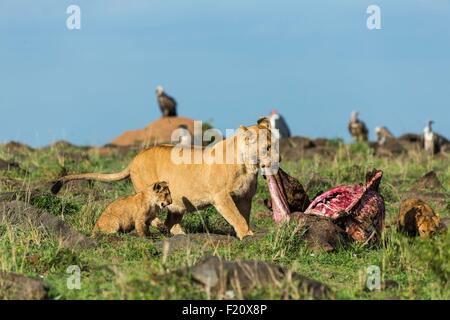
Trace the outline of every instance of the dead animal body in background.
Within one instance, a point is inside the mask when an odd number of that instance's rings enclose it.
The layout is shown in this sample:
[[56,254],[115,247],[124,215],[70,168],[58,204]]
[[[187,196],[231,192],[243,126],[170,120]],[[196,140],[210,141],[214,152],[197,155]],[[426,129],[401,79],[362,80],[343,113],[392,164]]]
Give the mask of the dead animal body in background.
[[[382,171],[378,170],[367,174],[365,185],[345,185],[334,188],[320,195],[303,211],[308,214],[323,216],[330,218],[339,226],[354,240],[361,243],[371,242],[375,242],[380,239],[384,224],[385,209],[384,200],[379,192],[379,187],[382,177]],[[289,221],[291,217],[291,212],[289,208],[289,202],[283,189],[283,184],[278,182],[281,178],[274,175],[272,176],[267,176],[267,179],[272,200],[272,209],[275,222]]]

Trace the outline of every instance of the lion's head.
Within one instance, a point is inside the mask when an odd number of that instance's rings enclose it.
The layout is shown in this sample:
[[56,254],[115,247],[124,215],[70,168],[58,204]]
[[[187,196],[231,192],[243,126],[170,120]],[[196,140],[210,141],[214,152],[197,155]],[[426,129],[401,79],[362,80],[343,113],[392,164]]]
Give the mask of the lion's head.
[[248,127],[242,126],[238,129],[238,149],[241,153],[243,162],[247,164],[253,164],[264,170],[268,175],[270,170],[275,173],[278,170],[280,158],[279,153],[278,141],[272,133],[272,129],[268,118],[264,117],[259,120],[258,121],[257,125]]

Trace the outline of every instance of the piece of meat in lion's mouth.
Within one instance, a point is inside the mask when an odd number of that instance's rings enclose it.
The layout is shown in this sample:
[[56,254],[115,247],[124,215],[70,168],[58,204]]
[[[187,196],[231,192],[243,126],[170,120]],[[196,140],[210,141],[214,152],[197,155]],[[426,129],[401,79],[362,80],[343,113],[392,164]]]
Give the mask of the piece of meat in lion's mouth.
[[265,175],[265,178],[268,184],[268,187],[271,198],[272,205],[272,209],[274,221],[278,224],[282,222],[288,222],[290,218],[290,212],[288,204],[286,198],[282,189],[282,186],[279,178],[278,173],[276,174]]

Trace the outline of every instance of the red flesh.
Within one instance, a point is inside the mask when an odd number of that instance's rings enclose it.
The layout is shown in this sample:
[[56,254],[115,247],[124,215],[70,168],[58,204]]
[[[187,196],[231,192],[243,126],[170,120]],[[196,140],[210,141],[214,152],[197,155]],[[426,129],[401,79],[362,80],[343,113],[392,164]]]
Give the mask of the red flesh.
[[357,185],[339,186],[328,191],[317,197],[306,210],[305,213],[326,216],[334,220],[344,217],[347,217],[344,223],[346,231],[354,240],[361,242],[368,241],[373,235],[375,239],[379,238],[384,227],[384,220],[385,210],[384,201],[378,191],[378,186],[382,176],[382,171],[377,171],[370,181],[367,182],[365,186]]
[[364,187],[357,185],[352,185],[350,186],[339,186],[332,189],[324,193],[316,198],[310,205],[305,212],[306,213],[326,216],[332,219],[336,219],[342,216],[342,212],[350,212],[360,199],[362,195],[365,191]]

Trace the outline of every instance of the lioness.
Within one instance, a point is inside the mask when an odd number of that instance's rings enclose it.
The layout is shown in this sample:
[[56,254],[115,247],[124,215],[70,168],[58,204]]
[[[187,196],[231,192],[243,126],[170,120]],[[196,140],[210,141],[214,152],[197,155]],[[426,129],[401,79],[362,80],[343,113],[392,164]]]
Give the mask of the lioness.
[[149,231],[148,227],[155,218],[159,210],[171,204],[172,200],[168,186],[166,182],[158,182],[151,185],[140,192],[134,195],[117,199],[106,208],[96,223],[94,229],[94,234],[101,232],[106,233],[115,233],[121,231],[128,232],[135,228],[139,236],[145,237],[149,235]]
[[[169,212],[165,224],[172,234],[185,234],[180,225],[183,213],[205,208],[213,204],[218,211],[233,227],[239,239],[253,234],[249,227],[249,220],[252,199],[256,191],[258,168],[271,168],[278,159],[278,148],[272,148],[272,138],[269,119],[261,118],[256,125],[247,127],[241,126],[235,135],[220,141],[208,148],[186,146],[182,147],[171,145],[154,146],[140,152],[124,170],[118,173],[110,174],[91,173],[65,176],[57,181],[52,188],[53,193],[58,193],[63,183],[72,180],[97,180],[107,182],[121,180],[130,176],[136,192],[140,192],[144,187],[157,181],[167,181],[170,187],[173,202],[168,208]],[[221,154],[225,155],[226,161],[221,163],[206,161],[196,164],[194,160],[189,163],[176,163],[172,160],[175,153],[188,151],[191,155],[191,160],[200,159],[207,159]]]
[[403,232],[410,236],[414,236],[418,235],[422,238],[430,238],[438,229],[440,224],[440,220],[439,216],[435,214],[433,210],[430,206],[420,199],[411,198],[403,201],[400,207],[400,213],[398,219],[398,227],[399,231]]

